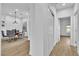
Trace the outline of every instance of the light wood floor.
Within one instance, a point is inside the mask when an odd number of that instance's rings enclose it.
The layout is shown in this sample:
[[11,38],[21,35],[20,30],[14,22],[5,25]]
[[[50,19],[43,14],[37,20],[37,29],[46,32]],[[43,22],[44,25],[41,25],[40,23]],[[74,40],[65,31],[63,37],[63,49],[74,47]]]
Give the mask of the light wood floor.
[[50,56],[77,56],[78,55],[76,47],[70,45],[70,41],[71,43],[70,38],[71,37],[61,37],[59,42],[57,43],[53,49],[50,54]]
[[30,44],[30,40],[29,42],[28,38],[23,38],[25,39],[19,39],[15,41],[7,42],[9,41],[2,41],[1,44],[1,55],[4,56],[29,56]]

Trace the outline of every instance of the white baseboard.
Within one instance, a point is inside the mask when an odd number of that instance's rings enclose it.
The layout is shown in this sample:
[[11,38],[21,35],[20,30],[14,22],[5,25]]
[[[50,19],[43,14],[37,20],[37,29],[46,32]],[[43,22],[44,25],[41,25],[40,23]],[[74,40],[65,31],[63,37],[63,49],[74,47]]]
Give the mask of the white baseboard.
[[59,41],[59,39],[55,41],[53,45],[51,51],[50,49],[49,56],[51,52],[55,46]]

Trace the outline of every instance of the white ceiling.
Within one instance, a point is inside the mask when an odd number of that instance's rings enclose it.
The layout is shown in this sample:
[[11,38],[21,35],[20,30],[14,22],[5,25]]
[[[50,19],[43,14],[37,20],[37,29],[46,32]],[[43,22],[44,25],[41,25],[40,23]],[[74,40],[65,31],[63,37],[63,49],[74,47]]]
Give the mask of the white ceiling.
[[[74,6],[74,3],[52,3],[49,5],[54,6],[55,6],[57,10],[60,10],[72,7]],[[61,4],[66,4],[64,6]]]
[[11,13],[15,11],[15,9],[18,9],[20,13],[24,13],[25,15],[25,13],[30,11],[29,10],[30,2],[29,4],[27,3],[2,3],[1,6],[2,6],[1,9],[1,14],[4,15],[9,15],[9,13]]
[[[21,12],[25,11],[24,14],[26,11],[30,11],[29,10],[30,5],[29,7],[30,3],[29,4],[27,3],[2,3],[2,12],[1,10],[2,14],[2,15],[6,15],[10,13],[8,12],[11,12],[15,10],[16,9],[20,10]],[[66,3],[66,5],[64,6],[62,6],[62,3],[50,3],[51,6],[55,6],[57,10],[60,10],[71,7],[75,4],[73,3]]]

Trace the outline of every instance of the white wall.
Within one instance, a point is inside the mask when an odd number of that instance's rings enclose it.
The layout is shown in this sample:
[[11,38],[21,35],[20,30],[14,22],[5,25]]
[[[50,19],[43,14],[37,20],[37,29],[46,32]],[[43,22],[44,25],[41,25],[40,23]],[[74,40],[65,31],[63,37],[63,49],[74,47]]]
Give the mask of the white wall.
[[54,43],[53,47],[54,47],[56,43],[60,40],[60,23],[58,19],[58,13],[55,8],[54,12],[55,14],[54,27]]
[[[59,26],[59,20],[57,19],[57,15],[55,6],[52,6],[51,4],[51,9],[54,15],[54,17],[50,16],[48,16],[52,19],[49,21],[52,22],[51,27],[52,25],[52,29],[51,33],[53,34],[49,34],[53,36],[49,37],[51,36],[48,37],[51,38],[51,40],[50,38],[48,43],[49,45],[49,50],[48,48],[49,52],[50,55],[50,53],[56,44],[59,40],[60,36],[59,33],[60,35]],[[51,25],[47,26],[50,27],[50,26]],[[48,18],[48,20],[49,20],[49,19]],[[51,21],[51,20],[52,20],[53,21]]]
[[1,2],[0,4],[0,39],[1,37]]
[[73,12],[73,8],[69,8],[65,9],[57,11],[57,17],[60,18],[72,16]]
[[67,18],[61,18],[60,21],[60,35],[66,36],[70,36],[70,32],[67,32],[67,27],[65,26],[71,26],[70,23],[70,17],[65,17]]
[[79,8],[79,3],[76,3],[73,8],[73,13],[76,14],[78,12]]
[[74,40],[78,42],[76,43],[79,43],[78,38],[79,40],[79,35],[78,37],[79,33],[79,4],[75,4],[74,9]]
[[75,21],[74,24],[75,22],[74,28],[75,28],[74,32],[75,38],[74,37],[76,44],[78,44],[79,46],[79,15],[78,13],[75,17]]
[[[48,9],[48,55],[49,55],[53,48],[54,42],[54,16],[56,15],[52,16],[50,11]],[[52,12],[54,15],[54,10],[53,11],[54,8],[52,10],[53,12]],[[51,7],[50,6],[50,8],[51,8]]]
[[1,55],[1,2],[0,4],[0,57]]
[[74,22],[73,23],[74,25],[73,34],[74,32],[73,37],[73,41],[72,41],[74,46],[75,44],[77,47],[78,55],[79,53],[79,4],[75,4],[74,9],[73,13],[74,11]]
[[79,44],[79,15],[78,13],[77,20],[77,29],[78,27],[77,31],[78,35],[77,34],[78,40],[78,46]]
[[31,4],[30,7],[30,15],[29,26],[29,30],[30,34],[29,32],[30,40],[30,54],[33,56],[43,56],[43,21],[41,20],[44,20],[44,10],[43,9],[44,5],[42,4]]
[[[53,48],[54,43],[54,39],[53,35],[54,37],[53,32],[54,34],[53,29],[54,31],[53,26],[53,18],[50,13],[48,9],[48,4],[32,4],[30,8],[30,17],[29,24],[29,28],[30,32],[29,30],[30,34],[29,32],[30,40],[30,54],[34,56],[44,56],[42,55],[47,56],[48,56]],[[54,8],[55,16],[55,20],[56,18],[56,13]],[[57,36],[56,33],[55,36]],[[55,29],[56,31],[56,28]]]
[[77,18],[76,21],[76,26],[75,29],[76,27],[75,32],[75,43],[77,44],[77,48],[78,54],[79,56],[79,12],[78,15],[75,17]]
[[[52,50],[54,45],[54,20],[56,15],[52,16],[51,13],[48,8],[48,4],[46,7],[46,12],[45,12],[47,17],[44,17],[47,19],[44,20],[44,24],[43,31],[44,29],[43,33],[44,31],[43,37],[44,35],[44,39],[43,41],[44,45],[43,43],[44,49],[43,48],[44,52],[44,56],[48,56]],[[52,11],[53,14],[55,14],[54,11],[55,13],[55,8],[50,6],[49,6]]]
[[72,41],[71,39],[71,45],[75,45],[74,46],[76,45],[75,41],[76,37],[75,28],[76,25],[77,27],[76,22],[75,24],[77,17],[76,19],[76,15],[78,12],[78,4],[75,4],[73,8],[73,13],[71,19],[71,25],[72,25],[71,29],[73,29],[71,31],[72,35],[71,33],[72,38],[71,36]]

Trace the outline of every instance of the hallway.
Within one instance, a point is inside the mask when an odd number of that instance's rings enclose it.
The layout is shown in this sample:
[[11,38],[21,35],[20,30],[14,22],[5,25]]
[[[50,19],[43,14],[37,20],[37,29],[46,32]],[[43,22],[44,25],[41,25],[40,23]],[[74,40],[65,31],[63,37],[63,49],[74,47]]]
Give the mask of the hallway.
[[77,56],[78,55],[77,52],[76,47],[70,45],[70,37],[63,37],[63,35],[60,39],[60,40],[55,46],[50,54],[50,56]]
[[[1,56],[24,56],[28,55],[35,56],[50,56],[48,55],[53,56],[75,56],[79,55],[78,53],[79,51],[79,7],[78,9],[79,5],[79,4],[75,3],[39,3],[41,4],[37,3],[32,3],[34,4],[28,3],[30,4],[26,3],[0,3],[0,12],[1,10],[0,14],[1,16],[0,23],[1,27],[0,30],[1,46]],[[69,36],[71,36],[72,39],[71,40]],[[61,39],[60,37],[61,35]]]

